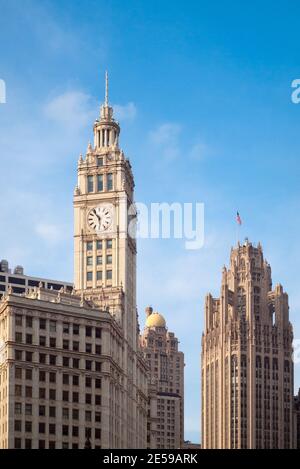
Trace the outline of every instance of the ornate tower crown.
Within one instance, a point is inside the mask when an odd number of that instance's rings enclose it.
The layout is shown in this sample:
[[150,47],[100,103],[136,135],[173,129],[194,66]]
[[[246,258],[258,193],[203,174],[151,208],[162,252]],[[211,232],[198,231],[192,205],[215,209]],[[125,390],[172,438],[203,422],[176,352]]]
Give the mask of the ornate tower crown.
[[106,71],[105,78],[105,100],[100,109],[100,119],[96,120],[94,127],[94,144],[95,150],[101,151],[111,149],[118,149],[120,129],[118,122],[113,118],[113,108],[109,106],[108,95],[108,74]]

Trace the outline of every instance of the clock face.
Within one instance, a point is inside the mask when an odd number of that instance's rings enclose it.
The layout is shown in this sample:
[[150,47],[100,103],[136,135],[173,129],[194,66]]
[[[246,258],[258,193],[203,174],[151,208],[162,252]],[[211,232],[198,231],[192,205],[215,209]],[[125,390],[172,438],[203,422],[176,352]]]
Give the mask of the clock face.
[[95,207],[90,210],[88,214],[88,224],[90,228],[96,231],[101,231],[101,232],[105,231],[111,226],[112,222],[112,211],[111,207],[106,205],[102,205],[102,206]]

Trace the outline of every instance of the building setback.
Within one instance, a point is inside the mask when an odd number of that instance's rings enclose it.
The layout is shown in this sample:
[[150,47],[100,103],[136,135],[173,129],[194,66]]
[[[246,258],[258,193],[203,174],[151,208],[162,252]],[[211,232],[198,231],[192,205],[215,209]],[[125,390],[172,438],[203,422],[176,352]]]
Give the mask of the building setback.
[[271,268],[264,258],[261,246],[254,247],[247,239],[243,245],[238,244],[231,252],[229,269],[223,268],[220,298],[213,298],[210,294],[206,297],[205,310],[205,324],[202,339],[202,448],[293,448],[293,393],[292,328],[289,318],[288,296],[279,284],[272,290]]

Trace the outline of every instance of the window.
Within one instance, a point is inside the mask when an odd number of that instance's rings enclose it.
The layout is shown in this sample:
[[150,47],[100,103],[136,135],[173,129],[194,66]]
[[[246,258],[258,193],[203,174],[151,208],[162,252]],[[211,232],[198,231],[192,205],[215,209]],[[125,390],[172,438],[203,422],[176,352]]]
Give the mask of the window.
[[92,344],[90,343],[86,343],[86,353],[92,353]]
[[69,323],[63,323],[63,333],[69,333]]
[[53,434],[52,435],[56,433],[56,425],[52,423],[50,423],[49,426],[49,434]]
[[79,351],[79,342],[75,341],[73,343],[73,351]]
[[41,354],[40,352],[39,357],[39,361],[41,364],[45,364],[46,362],[46,354]]
[[69,357],[63,357],[63,366],[65,367],[69,367],[69,359],[70,361]]
[[55,441],[49,441],[49,449],[55,449],[56,448],[56,444]]
[[102,256],[97,256],[97,265],[102,265]]
[[22,326],[22,317],[23,319],[22,315],[16,315],[15,318],[15,325],[18,326]]
[[69,375],[67,374],[63,374],[63,384],[65,385],[69,385]]
[[94,185],[93,176],[88,176],[87,179],[87,183],[88,193],[90,193],[94,191]]
[[45,440],[39,440],[39,449],[45,449]]
[[49,364],[52,365],[56,365],[56,356],[54,355],[50,355],[49,358]]
[[112,280],[112,270],[107,270],[106,273],[106,279],[108,280]]
[[49,328],[51,333],[52,332],[56,332],[56,321],[50,321]]
[[44,346],[42,347],[46,346],[46,336],[40,336],[39,340],[40,346]]
[[99,412],[95,412],[95,422],[99,422],[97,423],[101,422],[101,413]]
[[99,192],[103,191],[103,175],[101,174],[102,175],[97,175],[97,191]]
[[102,240],[97,240],[96,244],[97,250],[102,250]]
[[77,392],[73,392],[72,400],[74,403],[78,403],[79,401],[79,393]]
[[56,408],[52,406],[50,406],[49,409],[49,417],[54,418],[56,417]]
[[69,409],[67,408],[63,408],[62,411],[62,415],[64,420],[70,419],[69,418]]
[[112,173],[108,173],[107,176],[107,190],[109,191],[113,190],[113,175]]
[[15,370],[15,378],[18,379],[22,379],[22,368],[20,368],[16,367]]
[[85,398],[86,397],[85,401],[86,403],[87,404],[91,404],[92,402],[92,395],[90,394],[86,394]]
[[92,361],[90,360],[86,360],[86,370],[92,370]]
[[56,383],[56,373],[54,372],[50,372],[49,375],[49,382],[52,383]]
[[26,386],[25,389],[25,397],[28,398],[32,398],[32,387],[30,386]]
[[28,421],[25,421],[25,432],[30,433],[32,432],[32,422]]
[[39,416],[45,416],[46,414],[46,407],[44,405],[40,405],[39,408]]
[[95,429],[95,438],[97,439],[101,439],[101,429]]
[[54,389],[50,389],[49,392],[49,399],[52,400],[56,400],[56,390]]
[[32,370],[27,368],[25,372],[25,379],[27,379],[29,381],[33,380],[32,379]]
[[32,328],[33,320],[31,316],[27,316],[26,319],[26,327],[31,328]]
[[97,157],[97,165],[98,167],[102,167],[103,165],[103,157]]
[[20,449],[22,448],[21,443],[21,439],[19,438],[15,438],[14,443],[14,448],[16,449]]
[[111,239],[107,239],[106,242],[106,248],[108,249],[112,249],[112,240]]
[[32,343],[32,334],[26,334],[26,344],[27,344],[31,345]]
[[40,318],[39,323],[40,329],[45,330],[46,328],[46,319],[44,319]]
[[92,266],[93,264],[93,257],[92,256],[88,256],[87,259],[87,264],[88,266]]
[[95,352],[97,355],[101,355],[101,345],[96,345],[95,348]]
[[92,337],[92,327],[90,326],[86,326],[86,337]]
[[15,341],[18,343],[22,343],[22,334],[23,333],[17,332],[15,334]]
[[69,434],[69,426],[67,425],[63,425],[62,428],[62,432],[63,436],[68,436]]
[[92,242],[87,242],[86,245],[87,251],[92,251],[93,249],[93,242],[91,241]]
[[101,362],[95,362],[95,371],[101,371]]
[[25,449],[31,449],[32,447],[32,440],[30,439],[25,439]]
[[22,430],[22,424],[21,420],[15,420],[14,425],[14,430],[17,432],[21,432]]
[[33,354],[32,352],[26,352],[25,357],[26,357],[26,361],[28,362],[32,362]]
[[22,404],[17,402],[15,404],[15,413],[16,415],[20,415],[22,412]]
[[77,359],[73,358],[73,368],[78,369],[79,367],[79,362],[80,364],[79,359]]
[[86,387],[91,387],[92,383],[92,381],[90,377],[86,377]]
[[69,400],[69,392],[67,391],[63,391],[62,395],[63,397],[63,401],[68,402]]
[[77,427],[73,426],[72,429],[72,436],[74,437],[78,437],[79,435],[79,427]]
[[56,338],[50,337],[50,347],[52,348],[56,348]]
[[100,280],[102,280],[103,276],[102,275],[102,271],[97,271],[97,278],[98,282]]
[[25,415],[30,415],[31,417],[32,413],[32,404],[25,404]]
[[39,422],[39,433],[43,433],[41,434],[45,433],[45,423],[43,422]]
[[79,377],[78,375],[74,375],[73,378],[73,386],[79,386]]
[[15,359],[18,360],[22,360],[23,356],[23,352],[20,350],[15,350]]
[[65,340],[64,338],[63,343],[63,348],[64,350],[68,350],[69,348],[69,340]]
[[112,255],[107,255],[106,258],[106,263],[108,264],[112,264]]
[[73,334],[75,335],[79,335],[79,325],[75,324],[73,326]]
[[95,388],[99,389],[100,387],[101,389],[101,379],[96,379],[95,382]]
[[69,443],[67,442],[63,442],[62,445],[62,449],[69,449]]
[[45,399],[46,397],[46,389],[44,388],[39,388],[39,398],[41,399]]
[[101,328],[96,327],[95,332],[96,338],[101,338]]
[[100,395],[96,395],[95,398],[95,405],[101,405],[101,396]]
[[72,414],[73,421],[74,420],[79,420],[79,410],[77,409],[73,409]]
[[92,281],[93,279],[93,272],[87,272],[87,281]]

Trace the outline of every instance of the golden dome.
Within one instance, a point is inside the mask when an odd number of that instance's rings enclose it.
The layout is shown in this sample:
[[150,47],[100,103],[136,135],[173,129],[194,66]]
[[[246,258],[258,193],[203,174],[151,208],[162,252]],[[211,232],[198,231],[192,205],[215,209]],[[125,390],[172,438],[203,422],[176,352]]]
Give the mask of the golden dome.
[[153,327],[166,327],[166,322],[162,315],[157,312],[154,312],[147,317],[146,323],[146,327],[150,328]]

